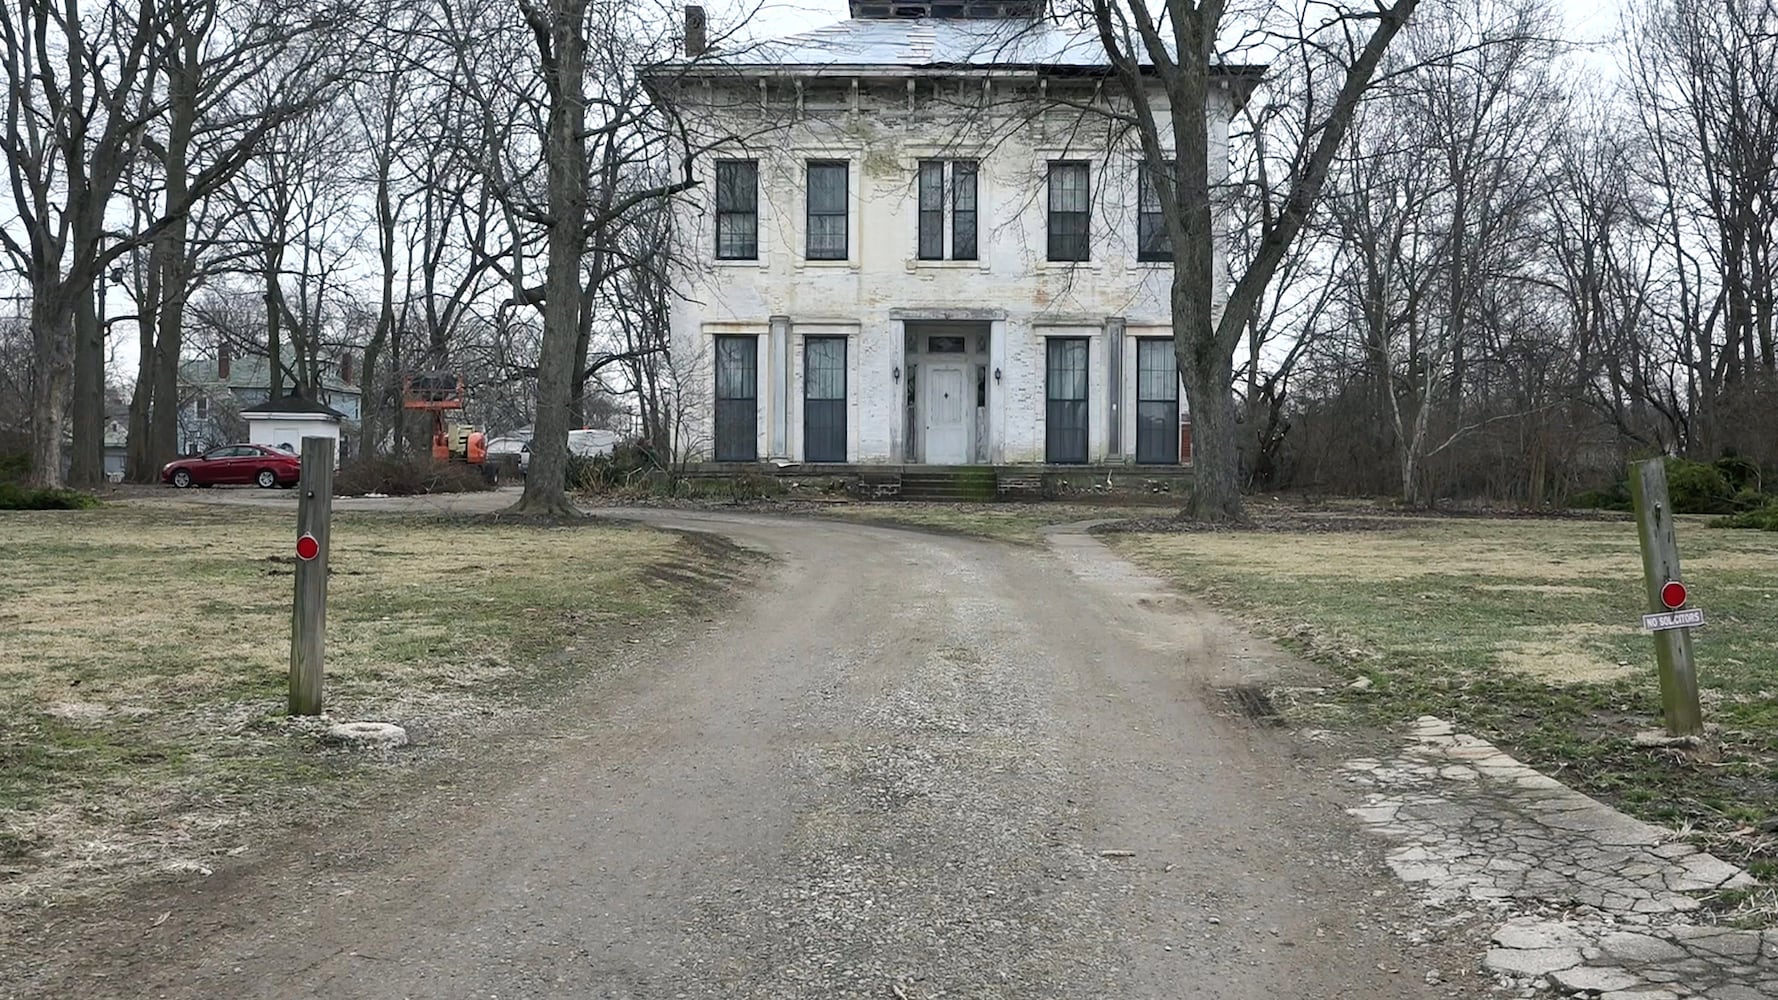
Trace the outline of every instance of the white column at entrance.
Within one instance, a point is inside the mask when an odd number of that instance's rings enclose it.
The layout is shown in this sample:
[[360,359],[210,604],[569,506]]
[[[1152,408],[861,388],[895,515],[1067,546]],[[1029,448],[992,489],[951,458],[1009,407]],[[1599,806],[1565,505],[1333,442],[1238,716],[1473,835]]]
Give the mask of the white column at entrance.
[[988,447],[986,451],[989,464],[1004,464],[1006,408],[1003,388],[1005,384],[1007,348],[1007,320],[1001,319],[991,321],[988,366]]
[[1126,322],[1123,317],[1107,317],[1104,326],[1106,339],[1108,420],[1107,461],[1116,461],[1122,457],[1122,431],[1124,424],[1124,355]]
[[769,405],[771,421],[769,458],[789,459],[789,418],[791,406],[789,391],[792,383],[790,341],[790,318],[786,316],[772,316],[769,320]]

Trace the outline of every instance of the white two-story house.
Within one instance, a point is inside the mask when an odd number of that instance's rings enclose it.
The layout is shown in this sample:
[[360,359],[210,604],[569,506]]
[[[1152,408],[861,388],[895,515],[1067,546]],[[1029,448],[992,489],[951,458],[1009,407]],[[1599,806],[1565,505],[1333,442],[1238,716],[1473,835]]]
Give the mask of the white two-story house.
[[[853,0],[851,19],[758,46],[701,54],[702,11],[688,10],[688,60],[656,68],[656,93],[680,110],[695,140],[714,150],[694,159],[699,184],[679,202],[677,225],[689,272],[671,316],[675,364],[689,392],[678,444],[695,458],[725,462],[973,465],[1120,463],[1179,464],[1190,443],[1170,339],[1171,252],[1122,97],[1096,33],[1044,19],[1041,4]],[[1210,152],[1213,179],[1227,174],[1228,119],[1257,74],[1231,66],[1213,77]],[[1156,87],[1163,136],[1170,131]]]

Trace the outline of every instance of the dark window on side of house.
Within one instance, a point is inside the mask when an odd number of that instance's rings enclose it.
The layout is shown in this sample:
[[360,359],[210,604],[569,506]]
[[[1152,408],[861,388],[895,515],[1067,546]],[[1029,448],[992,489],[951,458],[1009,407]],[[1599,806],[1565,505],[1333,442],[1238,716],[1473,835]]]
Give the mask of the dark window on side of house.
[[[1138,170],[1139,183],[1138,226],[1138,259],[1144,261],[1171,261],[1174,257],[1166,230],[1160,192],[1154,181],[1153,171],[1147,163],[1141,163]],[[1173,161],[1168,161],[1163,165],[1171,173],[1173,166]]]
[[747,260],[758,259],[758,164],[754,160],[716,160],[716,255],[718,259]]
[[1052,261],[1085,261],[1090,259],[1089,223],[1090,219],[1090,181],[1089,164],[1078,161],[1050,161],[1048,183],[1048,259]]
[[976,161],[954,161],[952,165],[952,260],[977,260],[977,190],[978,170]]
[[848,165],[842,161],[810,161],[807,166],[807,215],[806,258],[812,260],[848,260]]
[[919,165],[919,214],[918,257],[922,260],[941,260],[944,256],[944,163],[940,161],[922,161]]
[[1172,338],[1140,338],[1137,342],[1137,418],[1136,461],[1145,464],[1173,464],[1179,462],[1179,377]]
[[1084,338],[1050,338],[1046,345],[1046,461],[1053,463],[1085,463],[1088,452],[1088,340]]
[[758,406],[757,402],[758,374],[757,362],[758,340],[756,336],[724,336],[715,337],[715,457],[717,461],[756,461],[757,455]]
[[811,462],[845,462],[847,457],[847,434],[846,337],[807,337],[804,343],[804,436],[805,460]]

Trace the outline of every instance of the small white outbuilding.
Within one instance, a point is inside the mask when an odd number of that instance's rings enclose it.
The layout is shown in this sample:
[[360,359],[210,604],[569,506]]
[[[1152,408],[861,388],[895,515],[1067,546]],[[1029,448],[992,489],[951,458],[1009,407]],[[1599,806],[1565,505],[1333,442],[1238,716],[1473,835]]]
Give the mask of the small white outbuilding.
[[273,447],[300,454],[303,437],[331,437],[336,443],[336,462],[345,458],[342,426],[345,416],[341,412],[294,392],[240,411],[248,426],[249,443]]

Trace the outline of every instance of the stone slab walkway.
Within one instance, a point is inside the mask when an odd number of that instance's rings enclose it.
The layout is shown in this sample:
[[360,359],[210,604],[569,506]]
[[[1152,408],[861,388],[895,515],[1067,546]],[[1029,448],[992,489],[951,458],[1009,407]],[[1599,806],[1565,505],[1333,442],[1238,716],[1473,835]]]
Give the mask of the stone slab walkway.
[[1481,739],[1455,732],[1451,724],[1430,717],[1419,720],[1401,754],[1393,759],[1357,759],[1347,762],[1348,780],[1371,789],[1364,804],[1350,811],[1396,844],[1386,856],[1394,872],[1441,906],[1467,901],[1492,905],[1506,914],[1540,908],[1546,915],[1514,917],[1497,930],[1484,964],[1502,988],[1529,996],[1549,993],[1641,1000],[1778,998],[1778,934],[1694,925],[1701,894],[1755,884],[1742,870],[1539,773]]

